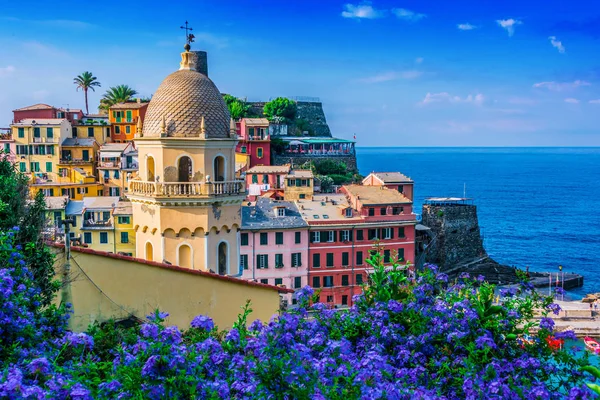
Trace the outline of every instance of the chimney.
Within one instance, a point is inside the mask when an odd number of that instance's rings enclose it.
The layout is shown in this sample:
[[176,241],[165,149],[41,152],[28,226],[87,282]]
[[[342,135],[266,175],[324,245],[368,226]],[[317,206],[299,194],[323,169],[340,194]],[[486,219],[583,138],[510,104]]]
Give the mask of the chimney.
[[192,52],[195,56],[196,60],[196,68],[197,72],[199,72],[207,76],[208,78],[208,71],[207,52],[205,51],[192,51],[191,54]]

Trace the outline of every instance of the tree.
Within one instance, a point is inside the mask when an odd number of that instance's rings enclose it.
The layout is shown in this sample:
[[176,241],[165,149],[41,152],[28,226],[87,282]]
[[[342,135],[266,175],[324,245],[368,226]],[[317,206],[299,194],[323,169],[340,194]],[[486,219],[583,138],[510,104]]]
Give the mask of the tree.
[[50,305],[58,286],[54,279],[54,257],[49,248],[44,245],[42,237],[42,231],[46,226],[46,207],[44,197],[41,190],[33,199],[30,195],[28,184],[28,177],[22,173],[16,171],[15,167],[4,155],[0,160],[0,231],[6,232],[14,227],[19,228],[16,234],[16,243],[22,247],[25,262],[33,273],[35,285],[41,290],[42,306]]
[[89,114],[88,99],[88,89],[95,91],[94,87],[101,87],[100,81],[99,83],[96,78],[90,71],[86,71],[74,78],[74,82],[77,86],[77,90],[82,89],[84,93],[86,110],[86,114]]
[[248,116],[250,105],[243,100],[234,96],[228,94],[224,94],[223,98],[229,110],[231,116],[234,120],[238,120],[244,118]]
[[297,107],[295,102],[287,98],[279,97],[266,103],[263,110],[264,114],[270,121],[279,122],[288,122],[293,121],[296,115]]
[[99,109],[107,112],[110,107],[116,104],[127,102],[131,100],[138,92],[132,88],[127,85],[119,85],[114,87],[110,87],[103,96],[100,102]]

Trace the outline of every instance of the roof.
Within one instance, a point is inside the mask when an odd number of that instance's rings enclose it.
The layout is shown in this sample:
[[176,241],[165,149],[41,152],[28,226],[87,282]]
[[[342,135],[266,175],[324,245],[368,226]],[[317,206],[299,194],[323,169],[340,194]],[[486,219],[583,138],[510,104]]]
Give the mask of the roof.
[[83,197],[84,208],[87,209],[106,209],[104,210],[114,209],[120,200],[120,198],[116,196],[101,196],[97,197]]
[[269,120],[266,118],[244,118],[243,120],[246,126],[258,126],[269,125]]
[[[287,201],[278,201],[261,197],[256,201],[255,205],[247,206],[242,206],[241,210],[242,224],[241,228],[249,230],[262,229],[283,229],[307,227],[308,225],[303,219],[298,208],[293,202]],[[281,217],[277,216],[277,208],[281,207],[285,208],[285,216]]]
[[107,153],[105,152],[121,153],[129,147],[131,146],[131,143],[104,143],[100,148],[100,152],[102,152]]
[[274,166],[255,166],[245,172],[248,174],[259,174],[280,173],[285,173],[287,174],[290,170],[290,165],[277,166],[273,165]]
[[355,141],[343,139],[324,137],[306,137],[284,136],[280,136],[281,139],[287,142],[295,141],[299,141],[306,144],[339,143],[355,143]]
[[83,213],[84,203],[83,201],[70,201],[67,205],[65,212],[66,216],[76,215],[80,215]]
[[114,209],[113,215],[132,215],[132,203],[129,201],[119,201],[116,206],[115,211]]
[[399,172],[373,172],[373,176],[374,175],[381,180],[384,184],[399,183],[413,183],[412,179]]
[[38,110],[49,109],[54,109],[54,107],[47,104],[39,103],[37,104],[36,104],[13,110],[13,112],[22,111]]
[[19,126],[29,126],[34,124],[39,125],[59,125],[63,123],[67,119],[57,119],[59,118],[49,119],[40,118],[36,119],[24,119],[12,125]]
[[384,186],[374,186],[352,185],[345,185],[344,188],[346,190],[355,197],[358,197],[360,202],[365,205],[372,204],[390,204],[411,203],[411,201],[395,189],[390,189]]
[[61,146],[66,147],[77,147],[75,146],[84,147],[91,147],[95,144],[97,144],[96,140],[92,138],[67,138],[62,142]]
[[87,114],[83,116],[85,117],[83,118],[100,119],[108,119],[108,115],[106,114]]
[[58,196],[56,197],[46,197],[44,198],[46,205],[46,210],[57,210],[66,209],[69,200],[68,196]]
[[347,199],[344,194],[336,193],[337,194],[317,195],[313,196],[313,200],[298,200],[297,202],[301,214],[306,221],[313,222],[330,222],[338,220],[349,221],[362,221],[362,217],[355,212],[352,217],[346,217],[344,213],[345,209],[350,207]]
[[148,106],[149,103],[145,102],[146,103],[140,103],[136,102],[131,102],[119,103],[114,105],[110,107],[111,111],[113,109],[139,109]]
[[287,177],[298,178],[314,178],[313,174],[311,170],[291,170],[287,176]]

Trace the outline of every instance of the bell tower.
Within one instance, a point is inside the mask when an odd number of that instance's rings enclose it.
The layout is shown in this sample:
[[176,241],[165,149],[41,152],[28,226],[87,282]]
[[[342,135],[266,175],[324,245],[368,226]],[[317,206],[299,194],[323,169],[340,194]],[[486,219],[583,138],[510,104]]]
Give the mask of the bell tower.
[[138,127],[135,142],[139,156],[139,179],[131,181],[128,196],[132,203],[138,257],[153,261],[166,262],[183,267],[226,275],[239,275],[239,228],[241,224],[240,208],[245,195],[245,187],[242,181],[235,180],[235,149],[237,138],[233,121],[218,89],[208,77],[196,69],[197,53],[190,51],[189,41],[181,55],[180,69],[165,78],[150,101],[142,127]]

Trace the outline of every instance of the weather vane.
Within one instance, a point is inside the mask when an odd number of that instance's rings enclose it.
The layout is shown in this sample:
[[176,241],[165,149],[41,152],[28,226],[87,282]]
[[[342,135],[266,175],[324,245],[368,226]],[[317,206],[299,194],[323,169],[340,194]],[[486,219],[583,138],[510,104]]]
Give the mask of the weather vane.
[[193,29],[193,28],[188,26],[188,22],[186,19],[185,24],[185,26],[181,26],[180,29],[185,29],[186,33],[186,42],[185,49],[188,50],[192,47],[189,45],[193,42],[194,42],[195,37],[192,33],[188,33],[194,30]]

